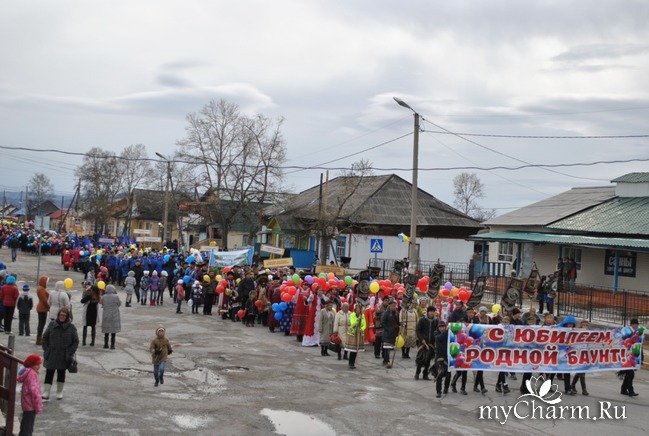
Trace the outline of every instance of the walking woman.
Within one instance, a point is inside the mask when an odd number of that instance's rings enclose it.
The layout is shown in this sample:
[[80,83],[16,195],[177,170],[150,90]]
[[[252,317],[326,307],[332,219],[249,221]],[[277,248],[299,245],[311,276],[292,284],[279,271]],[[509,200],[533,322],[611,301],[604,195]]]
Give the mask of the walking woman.
[[114,285],[107,285],[105,289],[105,293],[102,300],[103,311],[102,316],[102,331],[104,334],[104,350],[109,348],[108,342],[110,334],[110,349],[115,349],[115,344],[116,334],[121,331],[121,321],[119,308],[121,305],[121,301],[117,293]]
[[36,309],[38,317],[37,335],[36,340],[36,345],[42,345],[42,338],[43,332],[47,323],[48,313],[50,309],[49,302],[49,291],[47,290],[47,286],[49,279],[47,276],[40,276],[37,291],[38,302]]
[[356,368],[355,364],[358,351],[364,347],[364,336],[366,328],[366,320],[363,314],[363,306],[356,304],[354,311],[350,316],[350,325],[347,334],[347,343],[345,349],[345,351],[349,352],[348,364],[348,368],[352,370]]
[[90,284],[89,282],[86,282],[86,288],[80,302],[84,304],[83,317],[83,323],[82,346],[86,345],[88,326],[91,330],[91,339],[90,346],[95,346],[96,327],[98,312],[98,305],[100,298],[99,288]]
[[66,307],[62,307],[58,312],[56,319],[50,322],[43,335],[44,365],[46,372],[42,399],[49,399],[55,372],[57,373],[57,399],[63,399],[63,391],[66,375],[66,371],[75,354],[79,344],[78,333],[76,327],[72,324],[69,311]]

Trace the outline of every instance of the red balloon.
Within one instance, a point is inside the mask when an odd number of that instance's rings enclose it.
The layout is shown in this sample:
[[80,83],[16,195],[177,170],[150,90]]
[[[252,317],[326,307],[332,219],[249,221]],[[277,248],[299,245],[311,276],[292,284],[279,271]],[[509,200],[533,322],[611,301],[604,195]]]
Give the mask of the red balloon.
[[254,301],[256,302],[254,303],[257,308],[261,308],[262,304],[263,303],[259,300],[256,300],[258,301]]
[[452,303],[453,301],[453,299],[449,297],[446,299],[447,304],[448,303]]
[[445,288],[439,291],[440,296],[444,297],[448,297],[450,295],[450,291],[447,289]]
[[225,288],[221,286],[219,286],[216,288],[216,292],[219,294],[222,294],[224,292]]
[[223,270],[224,273],[227,273],[231,271],[231,268],[229,267],[225,267]]
[[325,286],[326,282],[327,284],[327,279],[323,277],[318,277],[318,279],[317,279],[319,284],[321,285],[319,286]]
[[237,312],[237,316],[242,319],[244,318],[246,314],[245,310],[240,310]]
[[311,288],[314,292],[318,290],[319,284],[317,283],[313,283],[311,286]]
[[324,291],[328,291],[330,288],[330,286],[328,282],[326,280],[325,282],[322,286],[322,288]]
[[288,279],[286,283],[287,286],[295,286],[295,282],[291,279]]
[[337,286],[337,281],[334,279],[330,279],[328,282],[328,283],[330,287]]
[[469,295],[466,290],[460,290],[458,294],[458,298],[464,303],[465,303],[468,301],[469,297]]
[[287,303],[291,301],[292,297],[289,293],[285,293],[281,295],[282,302],[283,301]]
[[292,296],[296,295],[297,289],[295,286],[290,286],[288,287],[287,288],[287,293],[288,293]]

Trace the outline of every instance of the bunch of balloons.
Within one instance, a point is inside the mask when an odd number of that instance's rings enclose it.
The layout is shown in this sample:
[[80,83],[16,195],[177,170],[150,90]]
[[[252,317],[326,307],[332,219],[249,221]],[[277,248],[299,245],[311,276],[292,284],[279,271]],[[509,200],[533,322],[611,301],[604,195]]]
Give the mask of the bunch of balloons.
[[284,311],[288,308],[288,304],[286,302],[282,301],[281,303],[273,303],[271,307],[275,313],[274,318],[279,321],[283,318],[284,314]]

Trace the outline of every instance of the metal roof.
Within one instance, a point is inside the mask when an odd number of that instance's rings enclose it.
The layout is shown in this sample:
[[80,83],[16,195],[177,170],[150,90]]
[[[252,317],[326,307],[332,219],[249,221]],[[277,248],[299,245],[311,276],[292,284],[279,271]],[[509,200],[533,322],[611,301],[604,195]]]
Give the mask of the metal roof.
[[608,201],[582,212],[554,223],[546,227],[551,229],[595,233],[638,235],[649,235],[649,197],[617,197]]
[[545,226],[594,206],[615,197],[615,187],[608,186],[604,187],[597,187],[575,188],[557,195],[521,208],[490,220],[485,223],[488,226],[499,225],[526,225]]
[[638,251],[649,251],[649,239],[598,237],[579,235],[527,232],[518,232],[505,231],[501,232],[492,232],[473,235],[469,237],[470,240],[481,241],[497,241],[528,242],[559,245],[588,246],[601,248],[620,249],[626,249]]
[[[323,187],[323,212],[354,224],[409,227],[410,223],[411,199],[411,184],[395,174],[377,176],[355,177],[338,177],[331,180]],[[480,223],[419,188],[418,194],[417,225],[421,226],[478,229],[483,227]],[[319,207],[320,187],[317,185],[298,194],[282,207],[270,207],[265,210],[266,214],[275,216],[289,214],[297,218],[314,221],[319,218]]]
[[649,172],[635,172],[624,175],[612,180],[611,183],[620,183],[618,182],[627,183],[649,183]]

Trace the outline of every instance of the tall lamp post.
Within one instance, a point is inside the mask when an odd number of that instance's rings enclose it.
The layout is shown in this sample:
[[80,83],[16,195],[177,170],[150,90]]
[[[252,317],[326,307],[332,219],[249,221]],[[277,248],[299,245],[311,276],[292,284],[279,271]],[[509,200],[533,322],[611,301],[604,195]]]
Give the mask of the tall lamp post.
[[417,236],[417,222],[418,174],[418,159],[419,137],[419,129],[420,115],[404,101],[397,97],[393,97],[396,102],[401,106],[413,111],[414,117],[413,148],[412,188],[411,197],[411,209],[410,234],[409,259],[412,267],[416,273],[418,263]]
[[163,218],[163,226],[162,245],[164,246],[167,240],[168,218],[169,204],[168,206],[169,201],[168,194],[169,190],[170,172],[170,166],[171,162],[167,158],[160,154],[161,153],[156,152],[155,154],[162,159],[166,161],[167,165],[167,175],[165,189],[165,196]]

